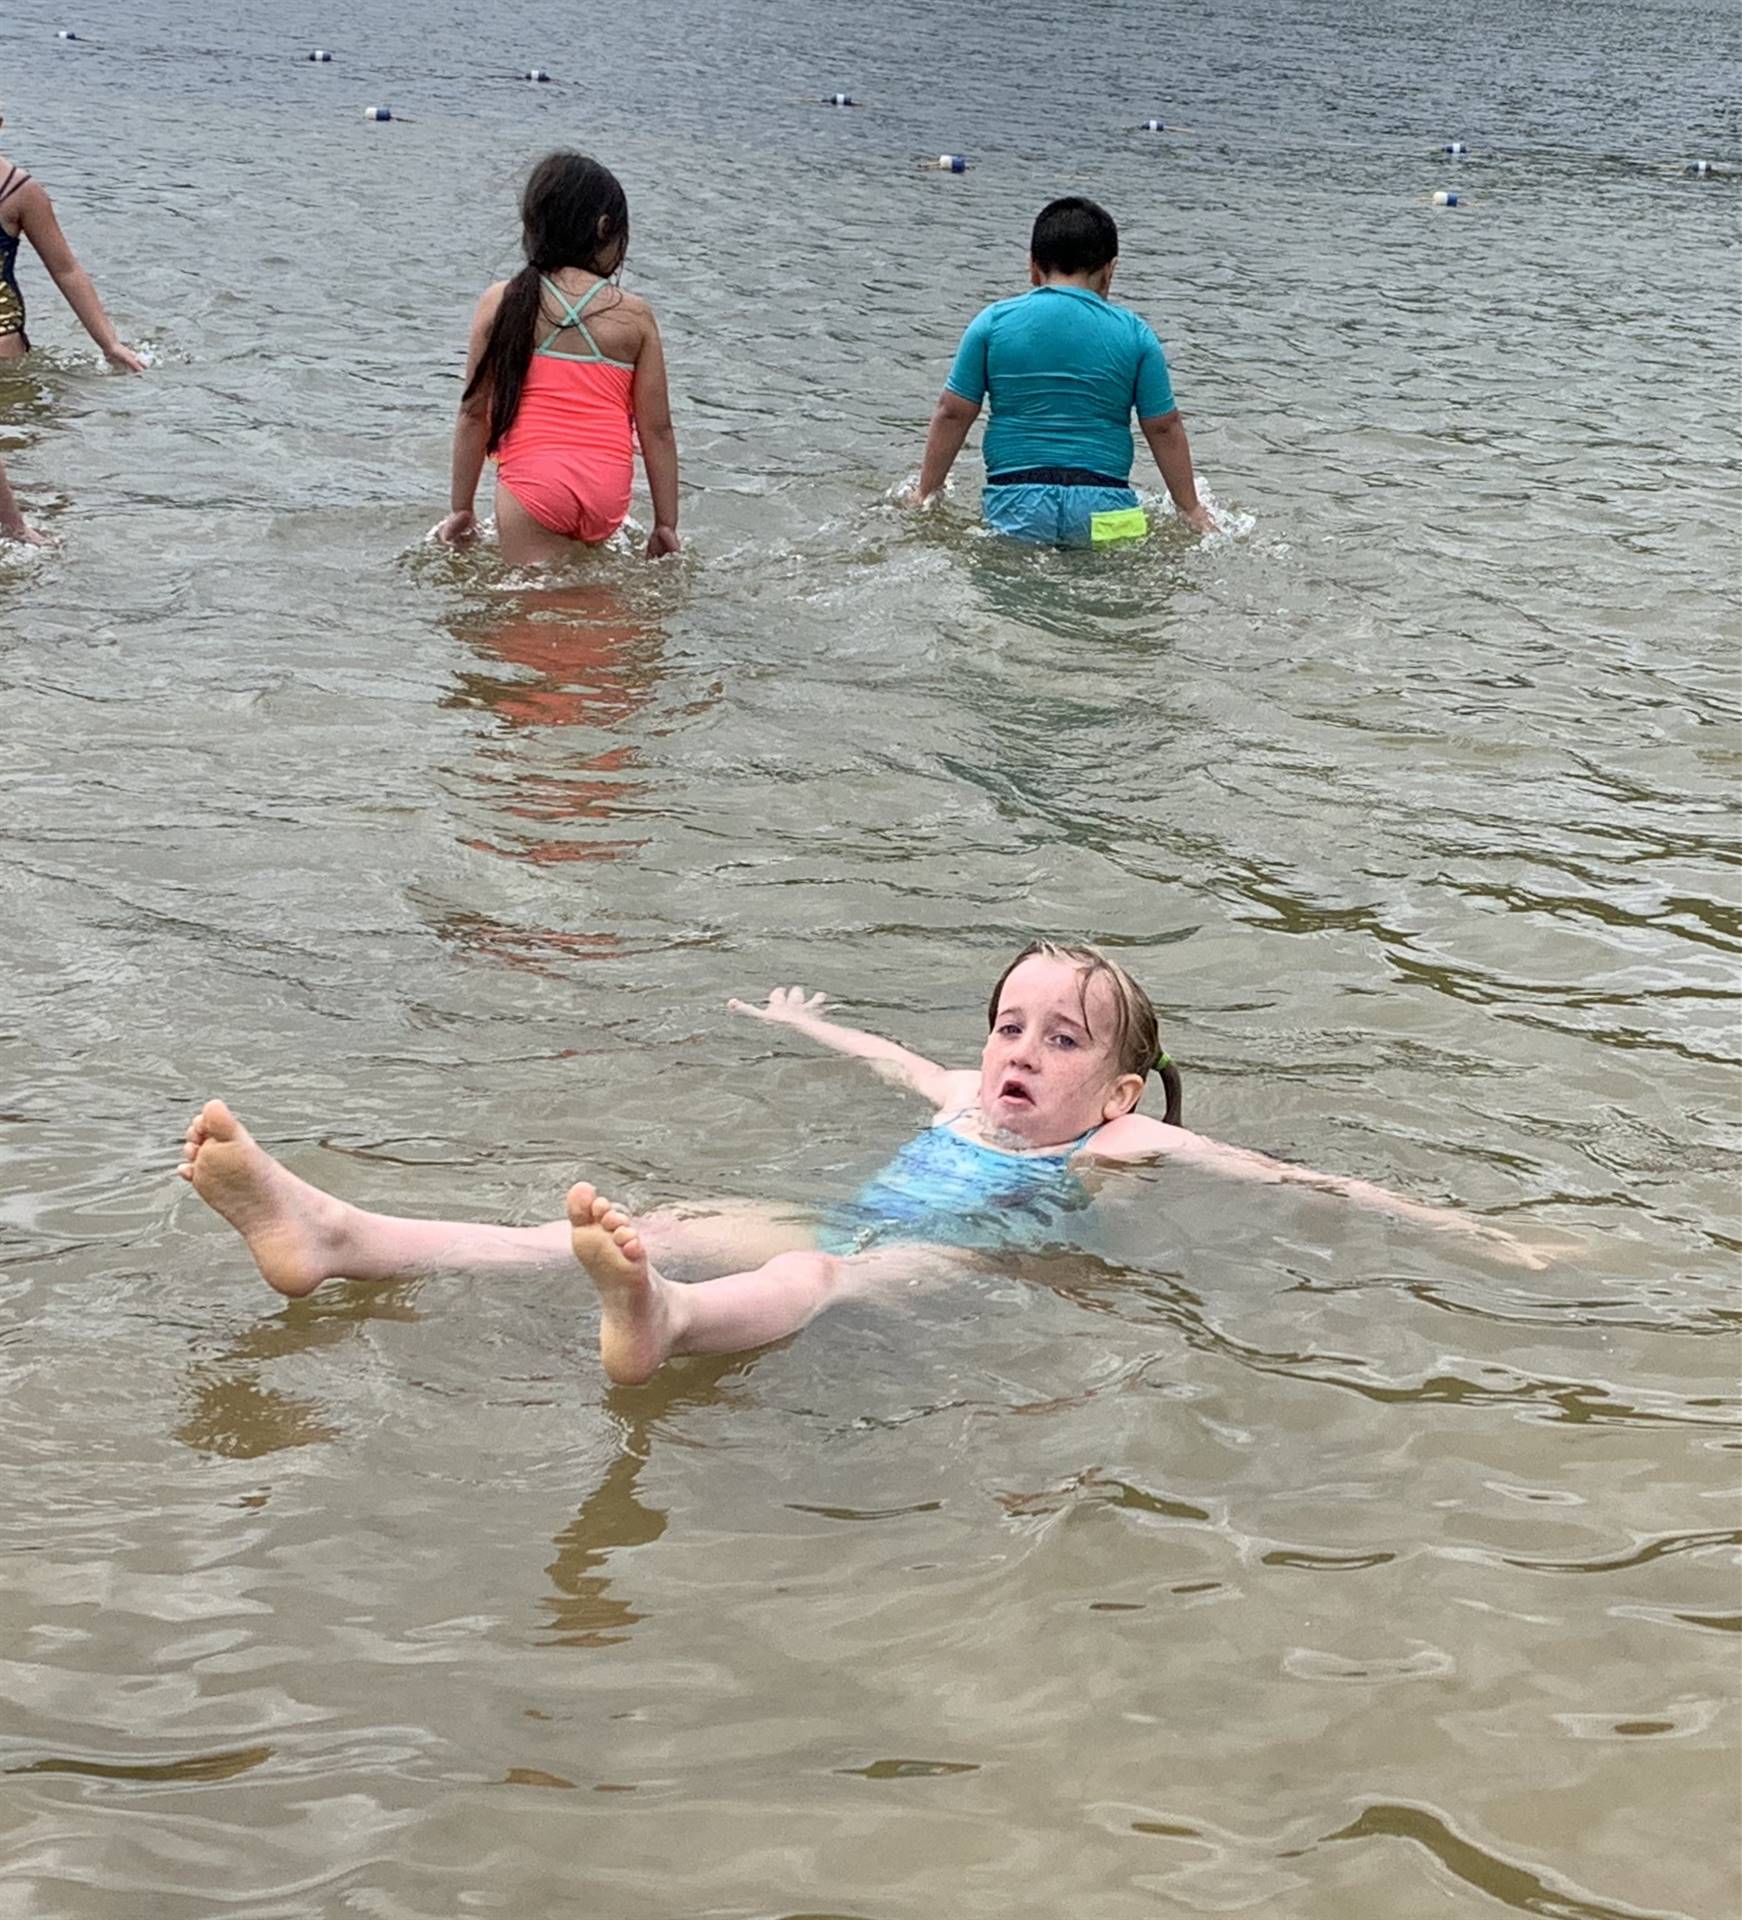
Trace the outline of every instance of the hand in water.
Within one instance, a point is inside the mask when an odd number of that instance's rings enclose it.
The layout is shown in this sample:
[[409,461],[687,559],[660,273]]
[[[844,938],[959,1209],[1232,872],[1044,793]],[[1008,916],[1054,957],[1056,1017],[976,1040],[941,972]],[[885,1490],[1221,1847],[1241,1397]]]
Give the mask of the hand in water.
[[1182,511],[1181,518],[1191,530],[1201,535],[1208,535],[1218,531],[1218,523],[1208,509],[1200,503],[1190,511]]
[[28,546],[43,547],[51,544],[49,537],[32,529],[27,523],[20,520],[15,523],[0,526],[0,540],[11,541]]
[[439,543],[457,546],[468,544],[477,538],[479,529],[475,513],[470,510],[451,512],[433,529],[430,537]]
[[134,350],[123,343],[118,342],[112,349],[106,350],[105,357],[111,367],[119,371],[134,373],[139,373],[145,371],[146,363]]
[[645,557],[650,560],[677,554],[680,550],[681,544],[675,527],[662,524],[655,526],[647,541]]
[[728,1001],[729,1010],[772,1023],[791,1024],[822,1017],[826,1001],[822,993],[807,994],[801,986],[772,988],[765,1006],[756,1006],[734,998]]
[[1468,1225],[1462,1229],[1480,1243],[1489,1256],[1501,1264],[1533,1272],[1547,1270],[1557,1254],[1566,1248],[1553,1249],[1524,1242],[1502,1229],[1488,1225]]

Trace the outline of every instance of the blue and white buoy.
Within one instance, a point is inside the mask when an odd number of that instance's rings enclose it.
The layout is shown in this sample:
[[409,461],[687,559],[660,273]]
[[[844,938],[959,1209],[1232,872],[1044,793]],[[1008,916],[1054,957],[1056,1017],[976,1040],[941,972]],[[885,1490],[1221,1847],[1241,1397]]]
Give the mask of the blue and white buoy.
[[331,63],[334,55],[328,50],[316,48],[310,51],[307,56],[308,63]]
[[1435,192],[1432,196],[1432,204],[1438,207],[1457,207],[1460,203],[1460,197],[1457,192],[1444,190]]
[[964,173],[967,169],[968,163],[965,156],[959,155],[944,154],[939,156],[936,165],[938,170],[954,173]]
[[379,122],[388,122],[393,120],[394,116],[390,108],[383,106],[370,106],[363,109],[363,118],[368,121]]
[[1714,163],[1706,160],[1688,162],[1684,169],[1685,176],[1700,178],[1710,177],[1716,174],[1717,169]]
[[1140,130],[1153,133],[1158,133],[1166,131],[1165,123],[1159,118],[1150,118],[1141,124]]
[[1442,146],[1441,151],[1443,155],[1453,157],[1467,157],[1469,149],[1463,141],[1452,141]]
[[552,80],[549,72],[540,68],[530,68],[522,72],[521,77],[523,81],[530,83],[548,83]]
[[857,106],[858,102],[851,95],[837,92],[823,98],[823,104],[838,108],[848,108]]
[[80,39],[76,31],[68,29],[60,29],[55,33],[58,40],[71,42]]

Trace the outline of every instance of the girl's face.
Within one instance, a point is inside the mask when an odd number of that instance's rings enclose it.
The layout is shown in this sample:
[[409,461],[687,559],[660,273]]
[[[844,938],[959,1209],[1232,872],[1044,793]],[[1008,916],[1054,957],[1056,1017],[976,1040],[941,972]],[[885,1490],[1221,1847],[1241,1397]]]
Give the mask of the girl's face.
[[982,1052],[979,1096],[981,1113],[990,1125],[1034,1148],[1061,1145],[1134,1108],[1143,1090],[1143,1076],[1119,1071],[1111,1042],[1118,1025],[1114,985],[1103,975],[1092,976],[1085,996],[1081,969],[1072,961],[1036,954],[1023,961],[1004,983],[994,1024]]

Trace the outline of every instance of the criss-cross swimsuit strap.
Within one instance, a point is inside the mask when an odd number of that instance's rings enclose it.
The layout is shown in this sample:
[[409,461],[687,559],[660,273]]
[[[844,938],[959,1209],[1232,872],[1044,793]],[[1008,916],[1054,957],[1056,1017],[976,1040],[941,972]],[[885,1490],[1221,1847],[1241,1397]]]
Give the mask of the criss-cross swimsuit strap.
[[[591,300],[609,283],[599,279],[577,300],[571,299],[550,277],[540,274],[541,284],[563,308],[562,316],[536,351],[554,358],[629,368],[631,363],[611,359],[603,353],[582,317]],[[589,350],[583,354],[560,354],[552,352],[552,343],[569,328],[578,333]]]
[[31,176],[23,168],[13,165],[3,181],[0,181],[0,206],[29,183]]

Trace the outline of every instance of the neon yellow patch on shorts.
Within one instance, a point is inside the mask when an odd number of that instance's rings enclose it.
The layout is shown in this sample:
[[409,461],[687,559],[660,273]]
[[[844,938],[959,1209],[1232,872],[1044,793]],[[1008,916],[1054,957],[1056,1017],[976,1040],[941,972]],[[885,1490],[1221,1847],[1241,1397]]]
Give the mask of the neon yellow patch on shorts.
[[1145,511],[1139,507],[1130,508],[1094,513],[1090,519],[1090,531],[1091,543],[1097,545],[1147,537],[1148,523]]

